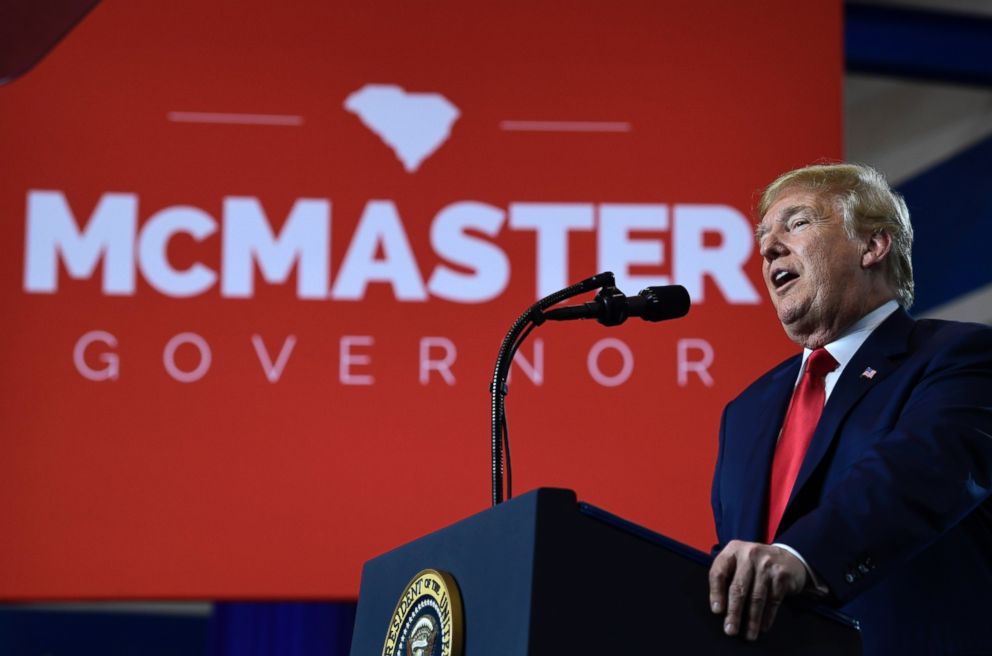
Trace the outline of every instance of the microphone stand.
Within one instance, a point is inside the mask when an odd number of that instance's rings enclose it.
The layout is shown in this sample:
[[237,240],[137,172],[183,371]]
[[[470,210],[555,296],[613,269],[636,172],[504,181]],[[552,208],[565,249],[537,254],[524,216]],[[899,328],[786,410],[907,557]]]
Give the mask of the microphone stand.
[[504,470],[503,447],[506,453],[506,499],[512,495],[508,433],[505,412],[505,400],[508,390],[506,382],[513,356],[534,327],[541,325],[545,321],[544,310],[569,298],[603,287],[613,287],[615,283],[613,272],[603,272],[542,298],[519,317],[514,323],[503,340],[497,357],[490,389],[491,395],[491,445],[492,503],[494,507],[504,500],[503,478]]

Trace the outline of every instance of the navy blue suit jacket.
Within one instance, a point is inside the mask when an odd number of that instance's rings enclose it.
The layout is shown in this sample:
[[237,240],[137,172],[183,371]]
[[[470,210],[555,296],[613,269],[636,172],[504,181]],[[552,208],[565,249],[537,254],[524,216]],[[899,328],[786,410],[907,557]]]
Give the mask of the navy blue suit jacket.
[[[877,327],[844,369],[825,406],[775,539],[796,549],[830,590],[829,601],[861,623],[865,654],[992,654],[992,339],[992,329],[975,324],[913,319],[900,308]],[[722,420],[719,451],[712,491],[712,503],[720,547],[733,539],[764,542],[771,459],[802,360],[796,355],[761,377],[726,407]]]

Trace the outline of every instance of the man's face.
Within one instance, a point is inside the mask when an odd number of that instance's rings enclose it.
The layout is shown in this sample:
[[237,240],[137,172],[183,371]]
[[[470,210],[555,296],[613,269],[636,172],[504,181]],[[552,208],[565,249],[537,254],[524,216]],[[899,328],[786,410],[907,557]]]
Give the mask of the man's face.
[[785,190],[761,219],[757,232],[760,251],[763,258],[763,276],[778,317],[790,338],[802,345],[814,348],[836,337],[838,333],[860,317],[864,310],[865,278],[861,263],[864,249],[860,241],[850,239],[843,224],[843,220],[831,203],[825,201],[812,192],[800,190]]

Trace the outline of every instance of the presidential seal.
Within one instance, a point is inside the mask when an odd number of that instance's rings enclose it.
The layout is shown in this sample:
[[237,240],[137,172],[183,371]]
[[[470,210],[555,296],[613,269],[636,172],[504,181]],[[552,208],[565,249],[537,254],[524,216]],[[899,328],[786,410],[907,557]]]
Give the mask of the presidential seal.
[[381,656],[462,656],[462,611],[461,600],[457,585],[450,574],[431,569],[425,569],[417,574],[407,585],[396,606],[391,618]]

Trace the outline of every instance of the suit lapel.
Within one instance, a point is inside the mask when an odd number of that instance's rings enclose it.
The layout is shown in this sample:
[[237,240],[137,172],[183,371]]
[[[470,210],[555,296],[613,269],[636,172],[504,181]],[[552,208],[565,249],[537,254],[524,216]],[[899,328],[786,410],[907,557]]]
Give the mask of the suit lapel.
[[801,356],[797,356],[775,374],[761,397],[761,406],[756,408],[757,415],[754,419],[754,438],[750,445],[746,459],[746,470],[749,481],[747,489],[755,491],[742,500],[741,524],[739,534],[744,539],[763,541],[766,530],[768,490],[772,460],[783,421],[791,398],[801,362]]
[[787,518],[797,495],[817,468],[836,437],[844,419],[855,405],[869,389],[876,385],[899,365],[898,356],[906,352],[908,341],[914,322],[903,309],[899,308],[878,327],[858,350],[845,368],[831,393],[818,423],[791,494],[785,513]]

